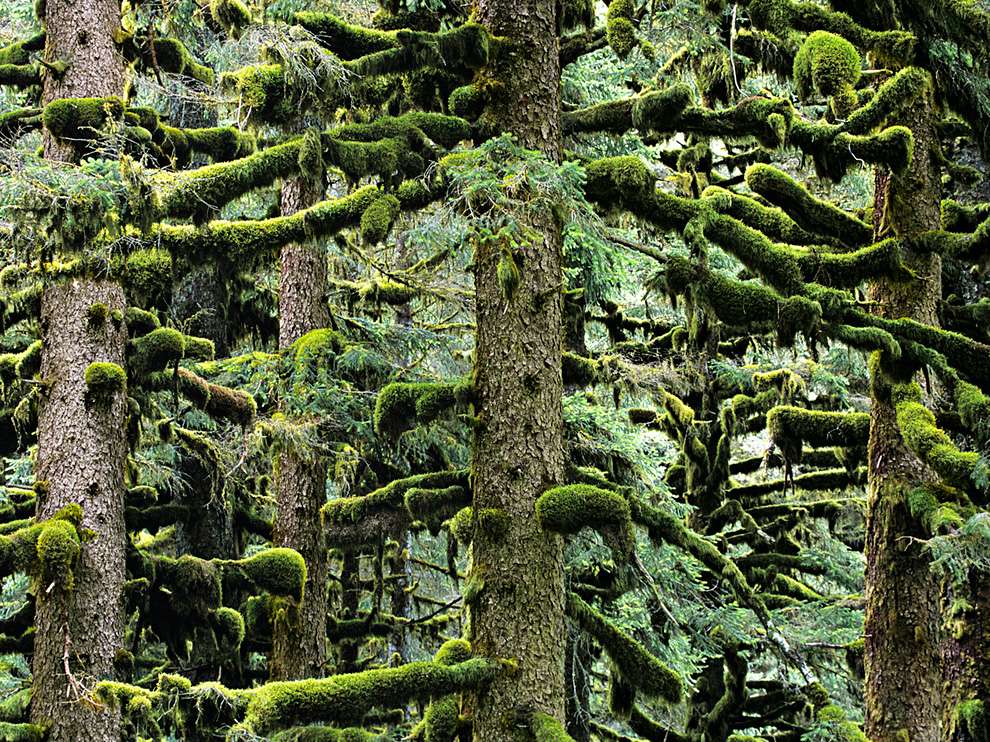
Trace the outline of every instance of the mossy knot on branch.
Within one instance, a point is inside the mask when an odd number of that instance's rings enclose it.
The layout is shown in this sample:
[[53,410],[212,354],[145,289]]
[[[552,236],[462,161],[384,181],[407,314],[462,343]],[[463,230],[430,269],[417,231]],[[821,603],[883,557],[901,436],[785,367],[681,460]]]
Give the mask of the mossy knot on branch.
[[379,393],[376,403],[374,418],[375,429],[379,434],[394,437],[416,426],[436,419],[453,407],[464,408],[473,401],[474,391],[470,383],[425,383],[393,383],[388,385]]
[[617,559],[626,560],[630,558],[635,547],[635,541],[628,502],[618,493],[585,484],[571,484],[550,489],[540,495],[535,504],[537,519],[541,528],[563,534],[574,534],[586,527],[597,530],[613,551]]
[[812,33],[803,42],[794,59],[794,78],[799,96],[807,100],[814,91],[825,97],[836,98],[834,109],[837,115],[846,116],[856,104],[856,96],[854,88],[860,77],[862,64],[859,54],[850,42],[833,33],[819,30]]
[[93,362],[86,368],[84,376],[88,396],[91,400],[104,403],[108,402],[118,393],[122,393],[126,388],[127,377],[123,368],[116,364],[107,362]]

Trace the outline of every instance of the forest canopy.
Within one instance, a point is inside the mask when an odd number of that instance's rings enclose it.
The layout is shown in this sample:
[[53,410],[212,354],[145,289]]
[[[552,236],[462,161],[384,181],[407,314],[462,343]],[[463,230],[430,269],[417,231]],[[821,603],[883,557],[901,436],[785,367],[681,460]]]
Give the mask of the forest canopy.
[[301,742],[988,742],[990,730],[990,5],[984,0],[704,0],[476,0],[10,0],[0,10],[0,741],[222,740]]

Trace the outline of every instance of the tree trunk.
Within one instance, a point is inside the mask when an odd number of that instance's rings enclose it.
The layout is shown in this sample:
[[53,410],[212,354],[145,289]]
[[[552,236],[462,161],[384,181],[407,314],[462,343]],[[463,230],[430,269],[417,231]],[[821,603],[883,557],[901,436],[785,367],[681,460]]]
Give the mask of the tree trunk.
[[[477,339],[475,381],[479,422],[473,454],[474,510],[476,517],[472,546],[472,579],[482,588],[471,606],[471,643],[477,655],[517,660],[518,672],[502,674],[476,697],[473,739],[486,742],[520,738],[519,713],[542,712],[564,722],[564,599],[562,538],[539,529],[533,508],[538,495],[562,481],[564,468],[561,361],[562,329],[562,226],[548,213],[529,224],[540,238],[521,252],[521,282],[507,301],[497,277],[499,247],[488,241],[476,249]],[[477,18],[495,35],[510,40],[490,70],[502,87],[488,110],[502,130],[512,132],[520,143],[558,162],[561,155],[557,4],[549,0],[481,0]],[[503,520],[507,528],[485,527],[492,520]]]
[[[93,534],[83,542],[71,592],[38,590],[36,608],[31,718],[34,723],[50,723],[49,742],[119,742],[119,715],[108,708],[95,708],[80,697],[80,691],[99,680],[113,678],[114,661],[123,636],[122,590],[125,577],[124,470],[126,451],[126,393],[117,390],[111,397],[97,400],[88,397],[84,373],[92,362],[109,362],[125,368],[126,331],[121,321],[90,322],[89,308],[101,302],[113,313],[126,308],[123,291],[114,283],[81,278],[45,287],[42,302],[42,377],[46,385],[39,402],[37,478],[41,484],[36,515],[45,519],[72,502],[83,507],[83,526]],[[45,5],[46,61],[67,63],[63,76],[45,75],[43,94],[44,104],[63,97],[121,96],[124,86],[124,62],[112,39],[120,24],[120,3],[116,0],[49,0]],[[45,157],[65,162],[75,158],[73,147],[44,133]]]
[[[277,499],[274,532],[275,545],[295,549],[304,557],[307,568],[307,577],[302,601],[290,614],[287,621],[277,621],[274,630],[270,672],[273,680],[284,680],[323,676],[326,659],[326,618],[328,602],[328,557],[326,540],[319,511],[325,501],[327,466],[324,460],[308,461],[289,451],[279,455],[276,470],[276,487]],[[293,244],[282,249],[279,304],[279,347],[285,349],[307,332],[328,326],[330,320],[325,297],[327,275],[324,251],[309,245]],[[297,179],[282,184],[282,214],[288,215],[319,201],[324,189]]]
[[[867,555],[865,649],[866,671],[866,731],[872,742],[936,742],[940,737],[940,695],[943,683],[939,658],[940,622],[938,584],[919,539],[926,536],[907,510],[906,497],[911,489],[935,477],[908,449],[902,440],[883,380],[874,372],[869,449],[869,484],[866,550]],[[897,122],[908,126],[914,134],[914,156],[906,173],[878,178],[876,205],[898,237],[939,228],[939,182],[937,165],[932,156],[935,136],[930,95],[918,103]],[[908,283],[876,282],[870,286],[870,295],[881,315],[892,318],[908,317],[930,325],[938,325],[936,309],[941,290],[941,261],[938,255],[905,254],[903,259],[919,278]]]
[[[122,324],[109,320],[97,328],[90,325],[86,311],[95,303],[103,303],[113,312],[125,308],[123,291],[112,283],[81,279],[45,289],[42,307],[43,352],[42,377],[48,386],[39,403],[38,479],[40,483],[37,516],[45,519],[72,502],[83,507],[83,527],[92,531],[93,537],[84,541],[72,592],[37,590],[31,719],[36,723],[52,722],[50,742],[76,742],[84,738],[96,742],[119,742],[118,717],[108,709],[98,710],[79,696],[83,686],[90,689],[97,680],[113,679],[113,664],[123,636],[122,589],[125,576],[125,531],[123,515],[126,412],[126,393],[117,391],[109,401],[88,399],[84,373],[92,362],[111,362],[123,367],[126,334]],[[66,674],[62,656],[68,650],[72,679]]]

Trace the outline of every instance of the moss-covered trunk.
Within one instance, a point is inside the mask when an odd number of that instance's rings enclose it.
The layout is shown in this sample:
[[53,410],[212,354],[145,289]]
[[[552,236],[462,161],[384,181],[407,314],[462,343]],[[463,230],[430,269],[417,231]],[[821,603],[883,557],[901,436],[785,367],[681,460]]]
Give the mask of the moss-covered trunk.
[[[938,585],[920,540],[926,536],[907,510],[907,493],[933,476],[906,447],[899,432],[883,373],[873,368],[873,392],[869,449],[869,483],[866,552],[867,556],[865,649],[866,669],[866,731],[872,742],[934,742],[939,739],[942,679],[939,658],[940,623]],[[878,229],[892,228],[899,237],[939,228],[939,184],[937,166],[931,153],[935,142],[931,97],[926,96],[899,120],[914,133],[914,155],[906,172],[878,178],[876,201]],[[917,275],[917,279],[906,283],[877,282],[869,288],[878,313],[891,318],[907,317],[932,325],[938,325],[936,309],[941,290],[941,261],[937,255],[906,254],[904,258]]]
[[[533,503],[542,492],[562,481],[564,467],[561,370],[562,312],[561,226],[549,212],[529,224],[539,237],[518,256],[521,282],[508,299],[498,280],[499,245],[484,241],[476,247],[477,341],[475,373],[478,421],[473,460],[475,531],[473,536],[471,578],[481,589],[471,606],[471,642],[481,655],[517,660],[518,672],[501,674],[476,700],[473,739],[488,742],[515,739],[521,734],[517,712],[541,711],[564,721],[564,600],[562,540],[538,528]],[[512,132],[523,146],[543,152],[551,161],[561,158],[557,4],[550,0],[481,0],[477,17],[494,35],[511,40],[500,51],[492,73],[502,86],[487,112],[501,129]]]
[[[95,681],[113,677],[114,660],[121,646],[123,630],[122,590],[125,577],[124,468],[126,453],[126,391],[118,390],[95,397],[87,391],[86,370],[95,361],[125,366],[126,329],[112,316],[126,307],[123,291],[116,284],[81,277],[45,287],[42,302],[42,375],[45,385],[39,401],[37,476],[39,482],[38,517],[47,518],[69,503],[82,504],[84,526],[92,535],[84,541],[71,592],[39,586],[36,607],[31,718],[34,723],[51,723],[50,742],[117,742],[120,736],[118,715],[108,708],[97,708],[84,696]],[[49,0],[44,5],[47,34],[45,60],[66,63],[64,75],[45,75],[43,103],[66,97],[120,96],[124,88],[124,63],[112,38],[120,25],[120,3],[116,0]],[[45,132],[45,157],[65,162],[77,157],[71,144],[58,141]],[[112,317],[101,322],[90,319],[93,304],[104,304]]]
[[[283,680],[322,676],[325,672],[328,563],[326,540],[320,517],[320,509],[325,501],[327,466],[324,460],[311,461],[289,451],[279,455],[276,467],[276,512],[274,534],[275,545],[293,548],[304,557],[307,568],[307,577],[302,602],[288,612],[287,619],[275,621],[270,671],[273,679]],[[285,349],[307,332],[327,326],[330,320],[325,296],[327,276],[325,252],[311,245],[292,244],[282,249],[279,303],[279,346]],[[283,214],[291,214],[322,199],[323,188],[298,179],[283,183],[281,205]]]

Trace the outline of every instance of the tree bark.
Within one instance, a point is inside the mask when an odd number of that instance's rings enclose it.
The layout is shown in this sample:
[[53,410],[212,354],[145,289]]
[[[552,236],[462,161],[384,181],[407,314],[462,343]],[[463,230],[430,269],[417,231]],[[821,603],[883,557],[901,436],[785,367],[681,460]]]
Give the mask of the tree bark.
[[[940,616],[938,584],[920,539],[926,536],[907,510],[906,495],[914,488],[935,477],[906,447],[897,426],[895,413],[881,379],[874,375],[869,448],[869,483],[866,550],[867,555],[865,649],[866,671],[866,733],[873,742],[936,742],[940,737],[940,697],[943,681],[939,659]],[[939,186],[938,167],[932,156],[935,136],[930,95],[906,112],[898,123],[908,126],[914,134],[914,154],[907,172],[878,179],[876,206],[896,235],[907,236],[939,227]],[[893,318],[907,317],[937,327],[936,307],[941,293],[941,261],[939,255],[906,253],[903,258],[918,278],[908,283],[876,282],[870,286],[870,296],[883,316]]]
[[[276,468],[276,513],[274,527],[274,545],[295,549],[304,557],[307,568],[307,577],[302,602],[289,613],[287,621],[277,621],[274,630],[270,671],[273,680],[284,680],[323,676],[325,670],[326,656],[326,624],[329,566],[326,540],[319,511],[325,501],[327,465],[324,460],[308,461],[290,451],[279,455]],[[283,350],[309,331],[326,327],[330,319],[325,296],[327,276],[326,259],[323,251],[310,245],[292,244],[282,249],[279,304],[279,345]],[[289,215],[319,201],[323,194],[323,188],[298,179],[282,184],[282,214]]]
[[[510,299],[505,299],[497,275],[500,247],[489,241],[476,247],[477,338],[475,376],[479,422],[473,454],[474,512],[502,511],[507,528],[486,528],[484,519],[476,517],[472,546],[472,579],[483,587],[471,606],[470,625],[472,648],[481,656],[516,659],[518,671],[501,675],[475,699],[473,739],[486,742],[526,738],[518,715],[539,711],[564,722],[564,599],[562,538],[539,529],[534,512],[535,499],[544,491],[562,481],[564,468],[561,361],[562,331],[562,227],[550,213],[530,221],[538,239],[519,255],[521,281]],[[550,0],[481,0],[477,18],[495,35],[509,40],[489,71],[500,81],[500,93],[487,110],[501,130],[512,132],[520,143],[558,162],[561,155],[557,5]]]
[[[87,310],[95,303],[104,303],[112,312],[125,308],[123,290],[111,283],[82,279],[47,288],[42,303],[43,357],[41,375],[48,386],[39,403],[38,480],[46,484],[39,490],[37,518],[46,519],[68,504],[79,503],[83,509],[83,527],[92,531],[92,538],[83,541],[81,556],[74,572],[74,588],[71,592],[37,590],[31,719],[36,723],[51,722],[50,742],[75,742],[84,739],[100,742],[119,742],[118,716],[109,709],[98,710],[78,695],[83,686],[90,688],[96,680],[113,679],[113,664],[123,636],[122,589],[125,576],[125,531],[123,514],[126,413],[126,394],[118,391],[109,401],[88,400],[84,373],[92,362],[111,362],[123,367],[126,333],[122,325],[109,320],[97,329],[88,323]],[[66,674],[62,656],[67,650],[73,679]]]
[[[121,321],[90,322],[88,311],[93,304],[102,303],[113,313],[126,307],[123,291],[111,282],[80,278],[45,287],[42,302],[42,377],[46,385],[39,402],[37,476],[42,485],[37,504],[37,517],[45,519],[72,502],[83,507],[83,526],[93,533],[83,544],[71,592],[38,590],[36,603],[31,720],[36,723],[50,723],[49,742],[118,742],[120,735],[119,714],[80,699],[80,692],[96,681],[113,677],[114,661],[123,636],[122,590],[125,577],[124,470],[126,451],[126,393],[118,391],[109,399],[95,400],[88,398],[84,372],[92,362],[110,362],[125,368],[126,331]],[[59,98],[120,96],[124,90],[125,64],[112,38],[120,25],[120,3],[115,0],[49,0],[45,5],[46,61],[67,63],[63,76],[45,75],[42,100],[46,104]],[[44,152],[48,159],[67,162],[76,158],[72,144],[59,142],[45,131]]]

